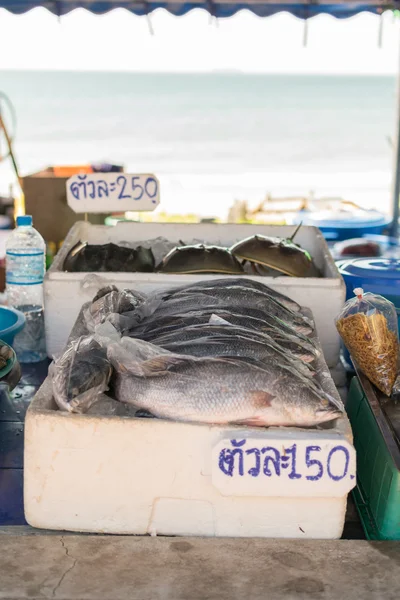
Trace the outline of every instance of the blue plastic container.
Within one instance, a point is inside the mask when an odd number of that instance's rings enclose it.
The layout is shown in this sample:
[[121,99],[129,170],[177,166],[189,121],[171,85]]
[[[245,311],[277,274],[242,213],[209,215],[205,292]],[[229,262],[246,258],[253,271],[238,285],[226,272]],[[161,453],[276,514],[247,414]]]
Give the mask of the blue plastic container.
[[0,306],[0,339],[12,347],[14,340],[15,335],[19,333],[23,328],[25,324],[25,317],[23,313],[10,307]]
[[374,211],[359,211],[355,214],[349,213],[337,213],[336,218],[334,214],[326,212],[310,212],[304,211],[297,214],[293,220],[294,225],[301,222],[305,225],[314,226],[319,228],[327,241],[333,241],[335,242],[355,238],[359,238],[365,235],[375,234],[379,235],[383,234],[390,224],[392,220],[381,213]]
[[[369,292],[381,295],[392,302],[396,308],[398,318],[399,332],[400,330],[400,259],[372,258],[359,258],[355,259],[343,260],[336,263],[342,276],[343,276],[346,286],[346,300],[354,297],[354,288],[361,287],[365,292]],[[345,349],[344,354],[345,362],[349,365],[351,365],[349,353]]]

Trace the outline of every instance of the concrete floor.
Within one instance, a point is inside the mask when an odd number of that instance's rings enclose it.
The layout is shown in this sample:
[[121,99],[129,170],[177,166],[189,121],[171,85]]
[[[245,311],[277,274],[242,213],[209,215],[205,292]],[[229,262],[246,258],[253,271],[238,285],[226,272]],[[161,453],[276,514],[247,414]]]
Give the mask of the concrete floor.
[[400,542],[334,541],[307,541],[244,539],[164,538],[78,535],[36,532],[23,528],[14,527],[0,531],[0,599],[122,600],[267,600],[284,599],[397,600],[400,596]]

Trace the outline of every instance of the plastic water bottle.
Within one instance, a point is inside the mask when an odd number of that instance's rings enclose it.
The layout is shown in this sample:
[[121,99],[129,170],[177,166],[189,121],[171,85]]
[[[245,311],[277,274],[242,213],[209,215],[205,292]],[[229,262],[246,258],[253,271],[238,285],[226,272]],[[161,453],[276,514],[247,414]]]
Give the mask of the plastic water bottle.
[[17,220],[17,227],[8,238],[6,246],[6,286],[9,305],[25,313],[26,323],[24,328],[14,339],[14,349],[20,362],[25,363],[38,362],[46,358],[45,336],[43,306],[43,282],[45,271],[45,255],[46,247],[42,236],[32,227],[32,216],[19,216]]

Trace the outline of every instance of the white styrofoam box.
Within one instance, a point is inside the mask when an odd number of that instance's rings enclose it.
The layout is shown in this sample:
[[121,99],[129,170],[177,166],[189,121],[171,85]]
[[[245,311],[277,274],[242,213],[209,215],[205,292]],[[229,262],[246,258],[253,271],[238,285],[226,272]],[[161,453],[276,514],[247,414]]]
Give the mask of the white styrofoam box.
[[[91,414],[73,414],[59,411],[52,397],[51,381],[47,379],[35,397],[27,412],[25,426],[24,487],[25,517],[30,525],[40,528],[100,533],[299,538],[339,538],[343,530],[348,492],[355,486],[356,466],[350,425],[346,416],[318,428],[309,429],[287,428],[251,428],[178,422],[122,416],[125,405],[103,397],[107,410],[91,409]],[[325,374],[320,381],[326,391],[339,397],[322,358]]]
[[[182,239],[189,244],[192,240],[203,240],[207,243],[228,246],[244,238],[257,233],[282,237],[288,237],[293,234],[293,227],[281,226],[214,224],[163,224],[123,222],[113,227],[91,225],[86,222],[78,222],[72,228],[44,280],[46,340],[48,355],[53,357],[62,351],[81,308],[84,303],[92,298],[101,286],[113,283],[121,289],[125,287],[149,292],[156,289],[172,287],[199,280],[217,278],[222,275],[178,275],[150,273],[101,273],[95,276],[84,273],[66,273],[62,271],[63,263],[68,251],[80,240],[94,244],[117,243],[125,241],[138,242],[163,237],[178,245]],[[302,227],[297,235],[296,242],[308,250],[323,273],[323,278],[262,277],[256,276],[249,277],[266,284],[293,299],[313,312],[319,336],[327,363],[331,368],[338,363],[340,345],[334,319],[341,309],[345,300],[345,286],[321,233],[315,227]]]

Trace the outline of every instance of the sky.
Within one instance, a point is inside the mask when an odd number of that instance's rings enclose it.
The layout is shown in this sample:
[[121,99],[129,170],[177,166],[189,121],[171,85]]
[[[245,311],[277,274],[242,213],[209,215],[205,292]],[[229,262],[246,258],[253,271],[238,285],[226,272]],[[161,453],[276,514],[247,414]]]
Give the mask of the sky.
[[304,22],[284,12],[262,20],[245,10],[231,18],[214,22],[203,10],[196,10],[183,17],[175,17],[160,9],[151,16],[151,29],[146,17],[138,17],[121,9],[102,16],[95,16],[83,10],[75,11],[59,19],[44,9],[36,9],[23,15],[13,15],[0,8],[0,69],[111,70],[163,72],[207,72],[215,70],[239,70],[244,72],[354,74],[376,74],[391,75],[397,73],[399,61],[399,19],[395,20],[390,12],[383,16],[383,44],[378,47],[380,17],[366,13],[346,20],[337,20],[329,16],[319,16],[309,21],[307,47],[303,46]]

